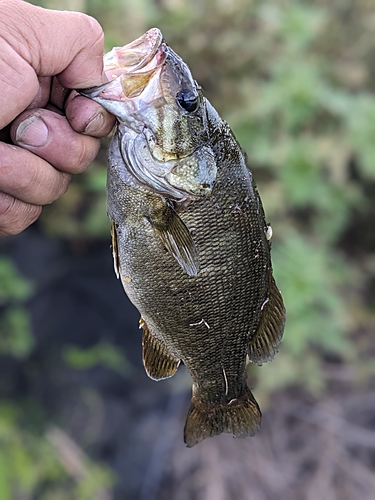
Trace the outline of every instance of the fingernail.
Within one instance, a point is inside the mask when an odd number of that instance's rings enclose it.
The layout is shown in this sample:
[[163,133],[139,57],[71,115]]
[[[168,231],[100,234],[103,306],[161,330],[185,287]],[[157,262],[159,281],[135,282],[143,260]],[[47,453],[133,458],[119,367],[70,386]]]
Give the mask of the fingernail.
[[100,131],[104,125],[104,115],[101,113],[99,113],[88,123],[84,131],[84,133],[89,135]]
[[16,133],[16,143],[22,145],[34,147],[41,147],[45,145],[47,141],[49,133],[48,129],[44,121],[40,117],[36,116],[31,116],[22,122],[18,126]]

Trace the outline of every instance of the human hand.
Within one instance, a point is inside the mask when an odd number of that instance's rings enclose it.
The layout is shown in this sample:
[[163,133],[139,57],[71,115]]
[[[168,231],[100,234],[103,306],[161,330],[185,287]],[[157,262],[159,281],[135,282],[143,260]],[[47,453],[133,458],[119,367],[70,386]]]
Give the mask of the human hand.
[[97,104],[68,90],[74,88],[84,88],[100,85],[106,80],[102,77],[103,45],[103,33],[99,24],[91,17],[78,13],[43,9],[19,0],[0,0],[0,235],[17,234],[34,222],[40,214],[43,205],[51,203],[65,192],[68,186],[71,174],[82,172],[95,158],[100,146],[99,138],[109,134],[115,119]]

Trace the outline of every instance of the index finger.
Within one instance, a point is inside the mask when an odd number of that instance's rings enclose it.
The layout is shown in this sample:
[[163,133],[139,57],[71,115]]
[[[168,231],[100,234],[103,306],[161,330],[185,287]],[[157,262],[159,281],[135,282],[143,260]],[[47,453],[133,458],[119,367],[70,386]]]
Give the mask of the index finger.
[[1,111],[0,118],[0,129],[2,129],[7,125],[31,103],[38,93],[39,87],[38,79],[35,73],[29,65],[0,37],[0,87],[2,90],[0,94],[0,107]]
[[0,0],[0,86],[2,90],[0,97],[0,107],[1,111],[0,128],[11,121],[32,102],[38,91],[38,76],[48,76],[57,75],[62,85],[71,88],[82,88],[99,85],[104,82],[102,75],[104,40],[101,27],[93,18],[81,13],[48,10],[37,7],[20,0]]

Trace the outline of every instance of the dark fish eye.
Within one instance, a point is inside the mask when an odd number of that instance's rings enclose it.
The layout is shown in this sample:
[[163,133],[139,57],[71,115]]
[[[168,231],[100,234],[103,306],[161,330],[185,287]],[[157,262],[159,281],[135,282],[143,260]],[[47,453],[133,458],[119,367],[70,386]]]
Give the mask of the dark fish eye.
[[183,89],[178,92],[177,96],[177,101],[182,108],[189,112],[194,112],[198,107],[198,95],[191,90],[189,89]]

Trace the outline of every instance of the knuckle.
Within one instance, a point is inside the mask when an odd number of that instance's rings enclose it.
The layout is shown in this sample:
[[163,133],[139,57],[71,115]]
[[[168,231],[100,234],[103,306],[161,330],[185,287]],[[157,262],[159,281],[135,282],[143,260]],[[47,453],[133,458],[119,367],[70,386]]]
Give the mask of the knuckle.
[[94,18],[90,16],[86,16],[90,25],[92,32],[96,41],[96,43],[104,44],[104,32],[101,26],[98,21]]
[[74,171],[76,173],[82,173],[92,162],[95,158],[99,150],[100,146],[100,140],[85,136],[85,140],[81,141],[77,149],[75,158]]
[[59,197],[66,193],[67,190],[71,179],[71,175],[67,173],[62,173],[62,177],[59,184],[58,191],[58,197]]
[[50,195],[48,199],[45,204],[49,204],[51,203],[65,194],[68,188],[71,177],[71,175],[67,173],[63,172],[59,172],[57,179],[54,184],[50,189],[49,191]]
[[12,212],[16,211],[16,207],[17,201],[13,196],[8,195],[4,193],[0,193],[0,217],[3,218],[7,218],[11,216]]
[[83,26],[82,33],[83,36],[87,36],[87,33],[90,33],[91,37],[90,37],[94,44],[99,43],[104,43],[104,33],[102,28],[98,21],[93,17],[83,13],[72,13],[80,18],[80,22],[81,22]]
[[23,175],[17,179],[17,188],[20,194],[26,194],[34,191],[36,186],[40,183],[40,173],[38,169],[34,168],[29,168],[27,169],[23,169]]
[[18,234],[34,222],[36,221],[40,214],[42,209],[40,206],[28,204],[21,201],[11,196],[4,193],[0,193],[0,233],[3,235],[14,235]]

